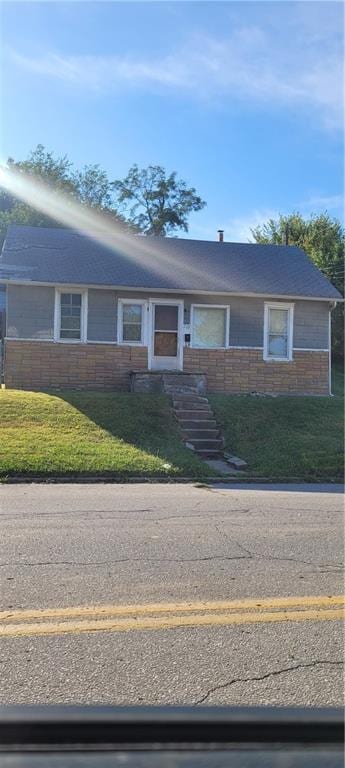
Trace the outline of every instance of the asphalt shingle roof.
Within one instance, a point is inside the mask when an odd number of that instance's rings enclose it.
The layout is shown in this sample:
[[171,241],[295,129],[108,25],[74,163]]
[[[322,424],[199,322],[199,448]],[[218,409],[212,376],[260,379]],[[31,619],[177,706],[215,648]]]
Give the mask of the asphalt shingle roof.
[[31,280],[35,282],[111,286],[134,288],[181,290],[195,292],[201,291],[295,296],[336,299],[342,298],[336,289],[313,264],[302,250],[297,247],[195,240],[127,235],[115,237],[105,245],[77,231],[59,228],[45,228],[11,225],[8,230],[0,262],[0,279],[19,280]]

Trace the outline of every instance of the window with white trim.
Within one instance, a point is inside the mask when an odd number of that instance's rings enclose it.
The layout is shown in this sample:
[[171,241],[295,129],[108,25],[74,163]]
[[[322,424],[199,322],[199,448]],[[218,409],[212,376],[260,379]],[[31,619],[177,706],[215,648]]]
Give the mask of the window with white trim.
[[118,323],[118,339],[119,343],[137,345],[144,344],[144,309],[146,303],[134,300],[119,300]]
[[59,339],[67,340],[82,341],[82,307],[83,293],[60,292],[60,311],[59,334]]
[[225,348],[229,346],[229,317],[230,307],[217,305],[191,305],[191,346],[195,348],[215,349],[220,348]]
[[293,304],[283,304],[277,303],[271,304],[265,303],[264,330],[264,360],[292,360],[293,324]]

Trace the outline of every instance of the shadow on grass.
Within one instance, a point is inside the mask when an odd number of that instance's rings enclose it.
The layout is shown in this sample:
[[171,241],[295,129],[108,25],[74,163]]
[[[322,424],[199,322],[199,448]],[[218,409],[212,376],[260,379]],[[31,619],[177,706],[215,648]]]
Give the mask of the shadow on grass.
[[[79,392],[71,390],[50,392],[73,407],[95,425],[103,430],[109,435],[124,443],[124,452],[126,445],[145,452],[169,465],[173,475],[189,475],[195,477],[205,477],[210,474],[207,467],[183,445],[178,426],[174,418],[167,396],[163,395],[93,392]],[[169,475],[169,467],[159,473],[156,469],[155,474]]]

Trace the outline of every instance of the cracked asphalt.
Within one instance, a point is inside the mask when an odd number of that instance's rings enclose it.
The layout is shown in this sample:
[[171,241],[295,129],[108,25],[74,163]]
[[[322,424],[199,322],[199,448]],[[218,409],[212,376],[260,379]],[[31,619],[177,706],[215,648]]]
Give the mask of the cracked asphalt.
[[[148,484],[120,485],[33,485],[4,485],[0,490],[0,512],[2,532],[0,547],[1,609],[55,608],[95,605],[321,595],[338,595],[344,591],[343,568],[344,530],[342,495],[338,486],[243,486],[219,485],[209,488],[190,485]],[[65,635],[2,638],[0,642],[0,703],[209,704],[250,705],[338,705],[343,703],[343,637],[341,621],[331,620],[157,629],[153,631],[101,632]]]

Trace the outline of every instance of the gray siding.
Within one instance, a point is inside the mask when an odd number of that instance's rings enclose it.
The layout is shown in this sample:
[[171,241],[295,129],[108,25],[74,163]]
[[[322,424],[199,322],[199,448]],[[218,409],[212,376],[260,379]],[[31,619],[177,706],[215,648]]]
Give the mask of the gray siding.
[[8,285],[7,324],[6,336],[10,338],[37,339],[53,339],[54,331],[54,304],[55,290],[53,287],[31,286],[22,286]]
[[262,299],[241,299],[237,297],[230,301],[230,346],[263,346],[263,328],[264,304]]
[[88,325],[87,338],[91,341],[105,341],[112,342],[116,341],[117,335],[117,297],[115,292],[109,290],[89,289],[88,294]]
[[[220,296],[210,297],[203,295],[183,297],[185,301],[185,323],[189,322],[190,310],[191,303],[221,304],[230,305],[230,346],[252,346],[263,347],[264,319],[264,310],[265,298],[232,297]],[[295,348],[328,349],[328,328],[329,306],[327,302],[301,301],[297,300],[295,304],[294,317],[294,337],[293,344]]]
[[328,349],[329,317],[329,307],[326,302],[308,301],[296,301],[294,315],[294,348]]
[[[173,300],[184,299],[184,321],[187,325],[190,320],[190,307],[192,303],[199,304],[221,304],[230,306],[230,337],[229,342],[231,346],[263,347],[264,319],[264,310],[265,298],[259,298],[219,296],[168,294],[160,293],[155,295],[148,292],[125,291],[118,293],[109,290],[89,289],[89,323],[88,340],[111,341],[116,340],[117,310],[117,298],[140,298],[147,301],[151,298],[164,298]],[[294,319],[294,348],[328,349],[328,319],[329,307],[327,302],[297,300],[295,304]]]
[[[156,294],[148,292],[124,291],[120,293],[111,290],[97,289],[88,289],[88,341],[115,342],[117,337],[117,296],[147,300],[151,298],[164,298],[172,300],[183,299],[185,310],[184,323],[189,324],[191,304],[222,304],[230,306],[230,346],[263,347],[264,300],[260,298],[196,295],[167,294],[163,292]],[[54,288],[50,287],[9,285],[8,292],[7,336],[13,338],[52,339],[54,323]],[[329,307],[328,302],[296,300],[295,304],[294,321],[294,348],[328,349],[328,327]]]

